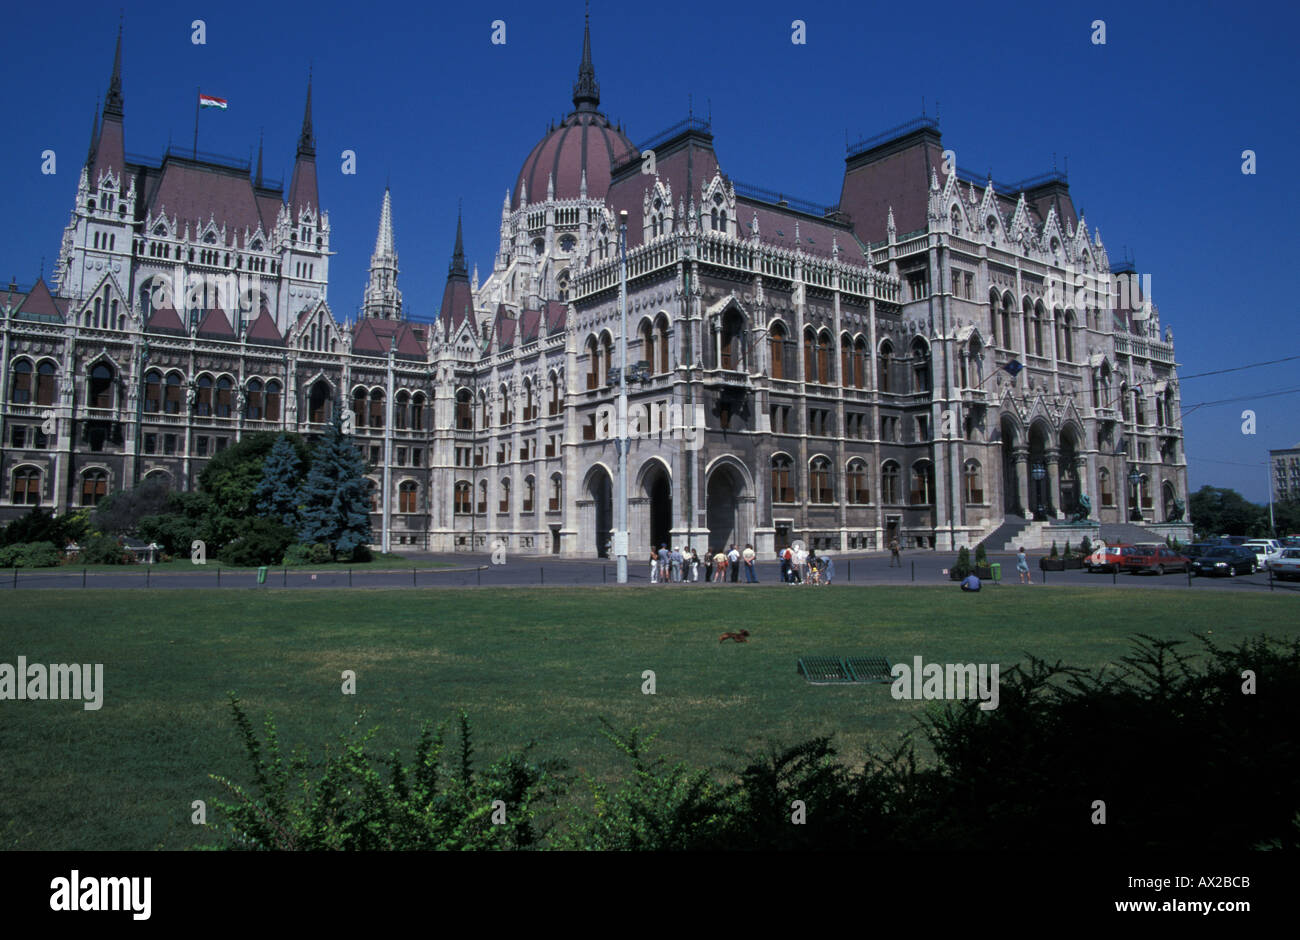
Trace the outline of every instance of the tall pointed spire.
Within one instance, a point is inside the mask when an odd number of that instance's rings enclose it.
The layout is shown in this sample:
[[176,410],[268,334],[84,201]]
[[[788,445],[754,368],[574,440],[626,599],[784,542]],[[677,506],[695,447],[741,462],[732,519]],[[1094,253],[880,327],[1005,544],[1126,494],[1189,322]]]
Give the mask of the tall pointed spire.
[[304,115],[297,151],[299,156],[315,156],[315,142],[312,124],[312,78],[310,68]]
[[121,70],[122,26],[120,21],[119,30],[116,42],[114,64],[108,92],[104,106],[104,114],[121,117],[123,113],[123,104]]
[[455,276],[468,277],[468,271],[463,246],[462,217],[458,207],[457,229],[452,259],[449,269],[449,277]]
[[371,260],[369,281],[364,295],[362,316],[388,319],[401,319],[402,298],[401,293],[397,288],[398,260],[393,234],[390,190],[386,187],[382,204],[381,215],[375,248]]
[[576,110],[585,111],[596,110],[600,101],[599,85],[596,80],[591,52],[589,3],[585,18],[583,49],[577,81],[573,87],[573,102]]
[[97,99],[93,117],[92,128],[86,162],[87,167],[93,166],[99,135],[99,116],[100,104]]

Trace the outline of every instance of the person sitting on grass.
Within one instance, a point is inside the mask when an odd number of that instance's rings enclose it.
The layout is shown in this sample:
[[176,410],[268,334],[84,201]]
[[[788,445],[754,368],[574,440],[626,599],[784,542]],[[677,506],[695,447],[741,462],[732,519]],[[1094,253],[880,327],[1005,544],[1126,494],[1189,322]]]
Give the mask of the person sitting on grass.
[[964,592],[977,592],[981,590],[981,583],[979,578],[972,572],[961,582],[961,590]]

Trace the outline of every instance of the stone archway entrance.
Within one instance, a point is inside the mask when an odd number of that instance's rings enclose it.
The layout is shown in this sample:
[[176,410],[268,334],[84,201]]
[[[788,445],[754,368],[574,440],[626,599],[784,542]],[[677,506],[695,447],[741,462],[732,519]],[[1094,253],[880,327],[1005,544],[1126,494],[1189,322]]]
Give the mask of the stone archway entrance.
[[706,489],[706,521],[709,532],[709,547],[713,549],[729,547],[733,543],[744,545],[749,536],[741,513],[741,498],[745,492],[745,480],[734,467],[724,464],[715,468],[709,476]]
[[648,469],[643,479],[643,491],[649,502],[649,531],[651,547],[656,549],[661,545],[669,543],[672,524],[672,494],[671,483],[667,472],[662,465],[657,463]]
[[595,467],[588,476],[587,485],[587,494],[591,501],[590,516],[591,520],[590,535],[591,543],[590,548],[598,558],[609,558],[609,547],[613,525],[612,481],[608,472],[602,467]]

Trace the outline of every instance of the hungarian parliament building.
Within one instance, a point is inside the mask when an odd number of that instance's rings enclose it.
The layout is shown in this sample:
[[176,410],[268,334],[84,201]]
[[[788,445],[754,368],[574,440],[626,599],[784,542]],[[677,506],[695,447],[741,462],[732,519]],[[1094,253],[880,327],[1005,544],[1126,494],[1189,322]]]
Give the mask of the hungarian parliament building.
[[[1182,524],[1188,489],[1173,339],[1132,265],[1111,264],[1099,233],[1078,213],[1062,172],[1008,184],[956,167],[935,119],[923,117],[848,148],[838,205],[820,205],[736,181],[722,170],[709,122],[693,115],[638,146],[602,112],[587,26],[569,114],[533,146],[500,207],[499,247],[485,279],[466,263],[459,222],[437,317],[409,318],[403,311],[390,191],[383,191],[368,283],[355,319],[336,318],[327,299],[332,227],[319,193],[310,83],[290,184],[264,179],[261,165],[169,147],[159,160],[126,154],[121,35],[102,112],[98,113],[54,272],[32,285],[1,287],[0,521],[39,506],[70,513],[151,478],[189,491],[211,457],[253,431],[322,432],[338,412],[366,457],[375,488],[374,543],[394,550],[489,551],[596,557],[610,552],[618,427],[612,415],[621,381],[629,391],[629,531],[633,557],[663,543],[702,549],[750,542],[762,556],[799,538],[820,551],[958,547],[1033,525]],[[619,360],[622,213],[626,213],[627,364]]]

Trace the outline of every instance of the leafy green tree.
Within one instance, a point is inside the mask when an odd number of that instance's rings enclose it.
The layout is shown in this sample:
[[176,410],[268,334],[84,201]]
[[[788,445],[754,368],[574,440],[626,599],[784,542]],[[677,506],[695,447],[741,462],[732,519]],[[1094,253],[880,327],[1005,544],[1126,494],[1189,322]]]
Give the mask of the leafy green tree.
[[51,510],[41,507],[33,507],[28,513],[14,520],[0,530],[0,546],[36,542],[50,542],[62,549],[69,541],[78,541],[87,536],[91,510],[86,509],[56,517]]
[[1211,537],[1224,534],[1242,536],[1251,534],[1267,525],[1267,508],[1250,502],[1235,490],[1205,485],[1189,496],[1190,517],[1196,531],[1205,536]]
[[[257,515],[257,489],[263,478],[265,463],[280,436],[277,432],[254,432],[243,437],[239,442],[215,455],[199,475],[199,487],[211,498],[212,506],[208,520],[209,551],[217,550],[238,535],[244,519]],[[288,435],[292,441],[296,440],[300,456],[306,449],[297,435]]]
[[352,556],[365,547],[372,539],[370,518],[373,482],[365,476],[366,464],[357,446],[343,433],[340,414],[336,411],[330,428],[317,442],[312,454],[311,468],[299,492],[299,540],[308,543],[320,543],[328,546],[335,558]]
[[284,558],[286,548],[294,541],[294,531],[277,520],[258,517],[242,520],[242,528],[238,537],[223,547],[219,557],[226,564],[238,567],[248,567],[277,564]]
[[157,478],[145,480],[133,488],[118,491],[110,495],[95,508],[92,518],[94,528],[108,535],[136,535],[140,521],[145,517],[158,514],[164,510],[169,500],[170,488],[166,482]]
[[297,450],[286,435],[279,435],[264,463],[262,478],[255,491],[257,512],[263,517],[274,520],[289,528],[296,528],[298,520],[298,491],[302,481],[302,463]]

